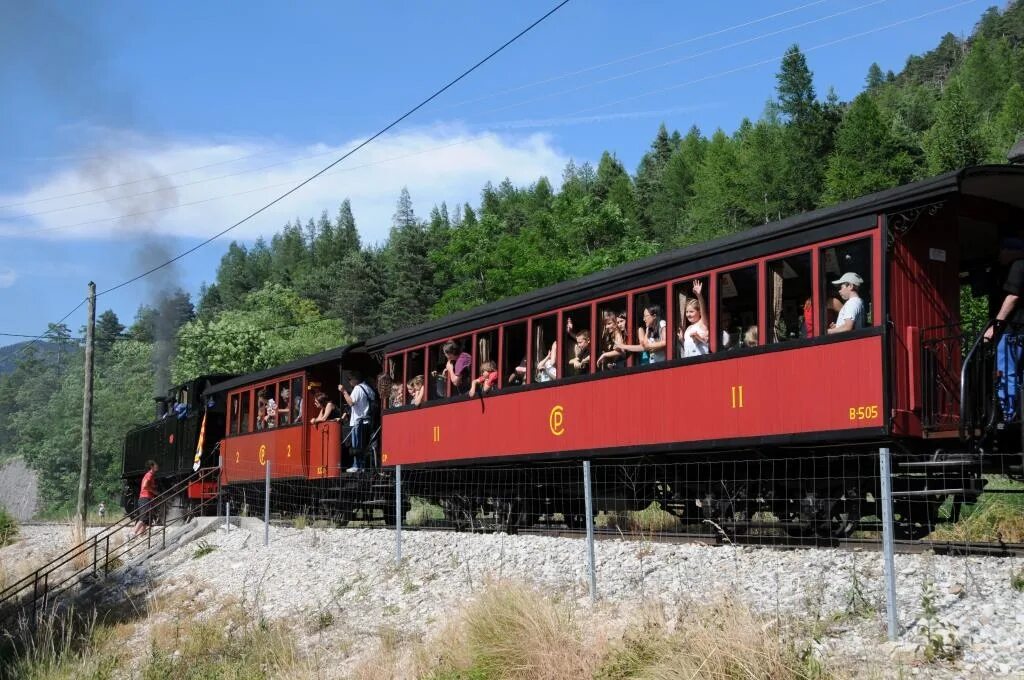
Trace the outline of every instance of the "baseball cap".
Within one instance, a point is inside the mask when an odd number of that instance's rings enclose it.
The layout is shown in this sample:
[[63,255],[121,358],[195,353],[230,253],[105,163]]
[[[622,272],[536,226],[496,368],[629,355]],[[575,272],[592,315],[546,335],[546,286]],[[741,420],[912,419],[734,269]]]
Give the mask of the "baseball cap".
[[846,272],[839,279],[832,281],[832,285],[839,285],[845,283],[851,284],[857,286],[863,285],[863,279],[858,274],[851,272]]

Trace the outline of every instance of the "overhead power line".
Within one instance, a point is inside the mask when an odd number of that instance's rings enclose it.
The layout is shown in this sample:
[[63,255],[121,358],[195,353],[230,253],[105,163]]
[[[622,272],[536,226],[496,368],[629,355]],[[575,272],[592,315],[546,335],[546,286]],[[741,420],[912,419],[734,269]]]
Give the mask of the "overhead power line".
[[174,263],[224,235],[263,212],[316,179],[397,125],[472,73],[567,4],[571,0],[563,0],[542,16],[442,87],[371,136],[320,170],[282,194],[240,220],[197,245],[185,251],[161,264],[151,268],[121,283],[97,293],[98,297],[129,285]]
[[[606,83],[624,79],[646,72],[742,46],[787,32],[800,29],[887,2],[889,0],[873,0],[868,3],[762,34],[726,45],[695,53],[630,72],[583,84],[576,87],[548,94],[489,110],[482,113],[494,113],[575,92]],[[291,180],[225,194],[221,194],[174,205],[137,211],[132,213],[88,220],[33,230],[36,234],[87,226],[180,209],[227,198],[231,198],[291,185]],[[228,178],[290,163],[291,159],[276,163],[211,178],[119,197],[113,200],[120,200],[162,192],[174,188],[182,188],[220,179]],[[341,169],[335,172],[347,172],[460,144],[467,143],[473,140],[463,140],[454,144],[437,147],[389,159]],[[107,200],[101,200],[21,215],[9,219],[28,218],[85,207],[107,204]],[[784,12],[780,12],[735,26],[747,26],[827,1],[819,0]],[[729,27],[671,45],[676,46],[697,40],[708,35],[718,35],[736,27]],[[622,62],[634,57],[627,57],[604,65]],[[650,54],[668,47],[648,51],[640,54]],[[580,70],[584,72],[601,66]]]
[[[776,12],[678,41],[547,78],[494,92],[435,109],[435,111],[447,111],[470,104],[576,76],[731,32],[823,4],[831,0],[815,0],[789,9]],[[154,190],[140,192],[87,203],[12,216],[6,219],[22,219],[57,212],[107,203],[111,200],[124,200],[171,189],[183,188],[209,182],[217,181],[295,162],[316,158],[333,153],[333,150],[315,154],[291,157],[281,161],[245,170],[173,185]],[[269,154],[274,152],[257,152],[235,158],[206,164],[169,173],[141,178],[84,190],[1,205],[0,210],[74,197],[172,177]],[[53,158],[75,159],[103,158],[102,156],[58,156]]]
[[[784,55],[764,59],[737,67],[687,81],[651,90],[603,104],[578,110],[566,115],[579,115],[604,109],[641,98],[682,88],[742,71],[748,70],[768,64],[780,62],[784,59]],[[976,3],[980,0],[962,0],[962,1],[911,17],[821,43],[808,48],[801,48],[805,54],[887,30],[970,4]]]

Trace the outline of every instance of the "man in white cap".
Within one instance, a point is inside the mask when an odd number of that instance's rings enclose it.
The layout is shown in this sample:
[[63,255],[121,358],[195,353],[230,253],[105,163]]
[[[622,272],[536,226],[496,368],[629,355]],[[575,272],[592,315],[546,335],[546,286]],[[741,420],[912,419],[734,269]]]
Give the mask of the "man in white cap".
[[857,274],[853,272],[846,272],[838,279],[831,282],[839,287],[839,295],[844,302],[838,314],[836,321],[829,326],[827,333],[831,334],[845,332],[862,328],[866,326],[864,305],[862,300],[859,296],[858,289],[863,283],[863,279]]

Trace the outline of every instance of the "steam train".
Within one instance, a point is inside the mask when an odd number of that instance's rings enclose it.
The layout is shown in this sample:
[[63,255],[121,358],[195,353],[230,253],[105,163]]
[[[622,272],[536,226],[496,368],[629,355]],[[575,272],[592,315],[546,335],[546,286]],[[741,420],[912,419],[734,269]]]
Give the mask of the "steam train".
[[[997,245],[1024,224],[1024,166],[996,165],[967,168],[621,266],[239,377],[205,376],[178,388],[178,413],[136,429],[126,439],[123,472],[126,508],[131,509],[146,458],[158,460],[161,477],[173,482],[189,478],[198,446],[198,466],[219,468],[219,485],[187,489],[182,508],[218,492],[238,503],[260,504],[268,464],[279,509],[321,513],[342,521],[359,516],[395,519],[393,471],[400,464],[407,489],[442,506],[448,518],[488,515],[501,527],[529,526],[543,515],[559,515],[570,527],[585,520],[577,461],[590,460],[599,494],[593,511],[640,510],[653,500],[679,517],[744,520],[765,509],[796,530],[846,536],[868,514],[879,491],[878,448],[890,447],[896,460],[897,516],[905,534],[925,533],[937,520],[942,502],[971,503],[983,491],[987,472],[1024,477],[1020,417],[1008,422],[999,411],[992,346],[960,318],[961,287],[1001,300]],[[362,472],[349,473],[352,456],[343,422],[313,423],[312,391],[322,390],[337,403],[340,378],[355,369],[377,386],[382,413]],[[444,376],[446,342],[469,356],[473,380],[483,368],[496,371],[493,389],[472,399]],[[863,318],[847,332],[830,332],[838,279],[857,280]],[[696,280],[701,282],[700,307],[709,330],[706,352],[689,352],[681,341],[692,316]],[[625,317],[624,345],[616,361],[599,362],[608,337],[607,320]],[[640,352],[638,335],[652,317],[663,319],[661,352]],[[279,414],[273,428],[261,428],[260,404],[273,398]]]

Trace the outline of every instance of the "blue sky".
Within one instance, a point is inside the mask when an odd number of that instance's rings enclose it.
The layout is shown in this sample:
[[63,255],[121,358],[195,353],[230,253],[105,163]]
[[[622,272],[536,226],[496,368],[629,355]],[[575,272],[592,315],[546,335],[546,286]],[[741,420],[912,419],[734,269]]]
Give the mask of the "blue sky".
[[[102,291],[221,230],[318,169],[444,83],[556,4],[553,0],[500,3],[458,1],[142,3],[116,0],[105,2],[0,2],[0,240],[0,333],[38,333],[81,301],[90,278]],[[806,51],[821,96],[832,86],[845,101],[859,93],[870,62],[898,71],[908,56],[932,48],[946,31],[965,36],[991,0],[739,0],[730,3],[576,0],[389,135],[231,235],[247,242],[273,234],[286,220],[334,211],[349,196],[365,242],[383,240],[398,191],[406,184],[421,216],[436,202],[476,201],[485,180],[527,183],[546,173],[556,184],[566,160],[595,161],[610,149],[633,170],[662,120],[671,128],[733,131],[744,116],[757,117],[773,94],[779,56],[794,41]],[[213,274],[231,236],[188,256],[170,276],[194,294]],[[128,323],[154,287],[142,281],[99,299],[98,310],[112,308]],[[85,320],[81,309],[67,321],[76,330]],[[0,336],[0,345],[18,340]]]

